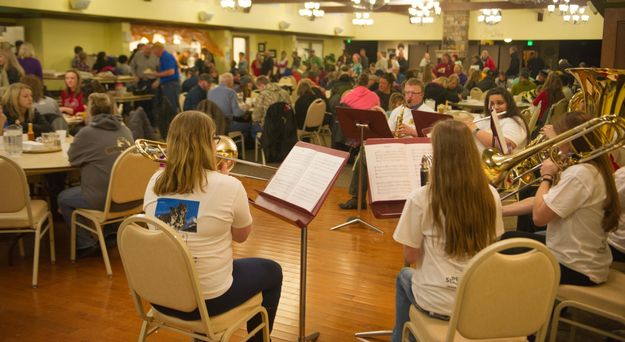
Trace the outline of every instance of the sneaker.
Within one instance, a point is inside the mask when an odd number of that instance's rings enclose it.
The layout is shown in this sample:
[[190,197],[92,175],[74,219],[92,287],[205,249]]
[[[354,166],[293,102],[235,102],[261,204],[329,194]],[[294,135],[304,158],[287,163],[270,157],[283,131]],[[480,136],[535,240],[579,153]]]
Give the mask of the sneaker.
[[[342,209],[349,210],[353,209],[357,209],[357,201],[356,197],[353,197],[347,201],[343,203],[340,203],[339,206]],[[361,208],[364,209],[366,209],[367,205],[365,201],[363,201],[362,204]]]

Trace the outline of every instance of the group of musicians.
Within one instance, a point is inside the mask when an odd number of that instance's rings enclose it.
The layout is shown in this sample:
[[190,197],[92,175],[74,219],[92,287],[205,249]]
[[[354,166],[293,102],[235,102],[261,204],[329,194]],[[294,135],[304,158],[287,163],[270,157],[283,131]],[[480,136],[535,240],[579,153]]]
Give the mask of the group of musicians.
[[[500,116],[502,137],[495,139],[489,123],[464,122],[452,120],[438,121],[431,134],[433,157],[428,184],[415,190],[409,195],[393,236],[403,247],[404,259],[417,267],[402,269],[397,277],[396,300],[396,323],[392,341],[400,341],[403,324],[407,321],[410,304],[438,319],[448,319],[453,308],[456,287],[470,259],[482,249],[501,238],[520,236],[519,232],[504,233],[503,216],[531,214],[536,224],[546,226],[546,234],[521,234],[545,243],[555,255],[561,266],[561,283],[588,286],[605,282],[612,259],[625,261],[625,223],[619,227],[620,203],[625,202],[625,172],[623,168],[615,174],[607,155],[560,170],[552,161],[546,160],[540,169],[541,181],[534,196],[503,207],[497,190],[491,185],[483,170],[480,154],[485,147],[497,147],[497,140],[507,145],[513,153],[524,148],[529,142],[529,130],[510,93],[500,87],[487,92],[485,99],[485,113],[505,113]],[[252,229],[252,220],[245,191],[240,181],[228,175],[228,169],[217,162],[213,140],[216,125],[203,113],[189,111],[178,114],[172,122],[167,138],[168,150],[168,165],[153,176],[146,191],[144,205],[147,214],[157,215],[160,202],[179,201],[196,211],[197,226],[181,233],[195,260],[201,286],[210,314],[215,315],[235,307],[261,291],[272,328],[279,300],[282,281],[282,270],[276,262],[259,258],[233,259],[232,241],[245,242]],[[568,112],[543,131],[548,137],[559,134],[588,120],[589,116],[580,112]],[[406,107],[397,110],[423,109],[423,84],[415,78],[405,81]],[[393,112],[388,121],[392,131],[398,130],[404,135],[417,136],[411,114],[405,115],[400,127],[395,127],[398,113]],[[559,148],[565,153],[574,147],[578,151],[587,151],[591,148],[587,140],[579,138]],[[197,318],[198,313],[175,312],[166,308],[158,308],[183,318]],[[262,334],[257,334],[251,341],[262,341]],[[248,327],[258,324],[257,320],[249,323]]]

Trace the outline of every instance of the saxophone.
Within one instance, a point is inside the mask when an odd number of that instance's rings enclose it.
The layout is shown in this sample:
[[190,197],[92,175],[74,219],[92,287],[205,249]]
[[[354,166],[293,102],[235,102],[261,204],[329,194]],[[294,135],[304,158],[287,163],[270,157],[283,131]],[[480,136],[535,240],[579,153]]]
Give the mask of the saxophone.
[[401,107],[400,105],[400,112],[395,123],[395,129],[393,133],[394,137],[396,138],[400,138],[399,129],[400,127],[403,123],[404,119],[405,103],[402,103]]

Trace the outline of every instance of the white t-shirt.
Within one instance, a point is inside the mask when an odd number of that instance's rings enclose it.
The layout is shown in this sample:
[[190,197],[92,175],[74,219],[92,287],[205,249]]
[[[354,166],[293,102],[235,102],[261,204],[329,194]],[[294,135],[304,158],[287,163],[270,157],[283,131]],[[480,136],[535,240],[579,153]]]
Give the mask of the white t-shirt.
[[[412,284],[412,291],[419,306],[426,310],[445,315],[450,315],[453,309],[456,289],[464,270],[471,258],[453,259],[446,255],[444,248],[445,242],[443,238],[439,238],[434,224],[429,202],[428,190],[429,186],[423,186],[412,192],[405,204],[401,217],[393,235],[396,241],[407,246],[421,249],[423,254],[413,273]],[[500,236],[504,232],[500,197],[495,188],[489,186],[496,203],[496,235]]]
[[603,229],[601,225],[604,214],[603,206],[606,199],[606,190],[603,178],[596,167],[588,163],[582,163],[568,168],[562,172],[559,182],[545,194],[543,198],[546,205],[560,217],[548,223],[547,230],[546,243],[561,264],[587,276],[595,283],[604,282],[607,278],[612,256],[607,244],[607,234]]
[[625,168],[623,167],[618,170],[614,174],[617,191],[618,191],[621,208],[621,213],[618,229],[608,234],[608,243],[617,250],[621,252],[625,253],[625,186]]
[[[396,123],[402,107],[404,112],[403,119],[402,123],[407,126],[413,128],[415,127],[414,120],[412,115],[412,111],[409,107],[403,106],[399,106],[392,111],[389,117],[388,122],[391,132],[394,132],[396,128]],[[436,112],[424,103],[416,109],[420,111],[431,112]]]
[[[516,144],[516,148],[511,152],[516,152],[523,149],[527,143],[527,133],[524,125],[520,122],[520,118],[517,119],[509,117],[499,119],[502,132],[505,138],[509,139]],[[492,134],[491,125],[490,127],[491,120],[483,120],[475,124],[479,129]],[[475,141],[480,155],[486,147],[476,138]]]
[[232,284],[233,280],[232,276],[233,260],[231,227],[235,229],[247,227],[252,223],[252,219],[245,190],[240,181],[235,178],[213,171],[206,171],[207,181],[205,189],[198,188],[189,194],[172,194],[157,196],[153,190],[155,182],[162,172],[162,170],[154,174],[147,187],[144,199],[144,210],[147,215],[156,216],[177,231],[186,243],[194,259],[200,282],[201,289],[205,299],[210,299],[218,297],[227,291]]

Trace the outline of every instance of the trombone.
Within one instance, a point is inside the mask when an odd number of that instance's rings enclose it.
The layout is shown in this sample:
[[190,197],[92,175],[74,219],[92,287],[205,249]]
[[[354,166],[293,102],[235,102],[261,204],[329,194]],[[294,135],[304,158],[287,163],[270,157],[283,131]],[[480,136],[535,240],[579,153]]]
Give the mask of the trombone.
[[[276,171],[276,167],[269,166],[244,160],[237,159],[238,155],[238,149],[235,142],[230,137],[222,135],[215,136],[216,152],[218,163],[218,167],[222,163],[227,163],[227,167],[228,171],[231,171],[237,163],[269,170]],[[163,163],[167,163],[167,143],[144,139],[138,139],[135,143],[138,152],[143,156],[155,162]],[[230,175],[265,181],[270,180],[267,178],[230,172]]]

